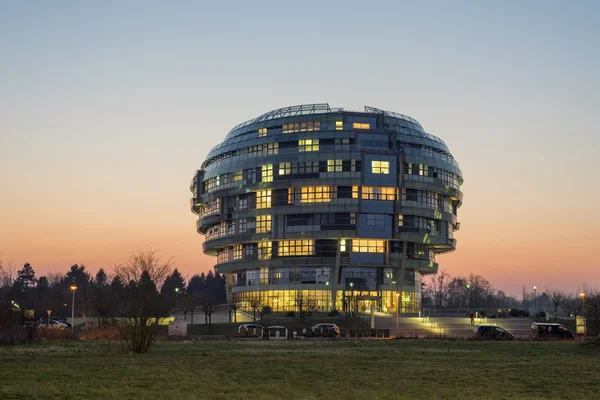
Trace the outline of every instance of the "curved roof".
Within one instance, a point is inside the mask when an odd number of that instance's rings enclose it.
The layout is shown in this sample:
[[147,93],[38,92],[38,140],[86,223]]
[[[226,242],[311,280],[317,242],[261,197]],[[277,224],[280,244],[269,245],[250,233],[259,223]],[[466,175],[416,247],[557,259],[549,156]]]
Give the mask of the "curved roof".
[[[344,112],[344,108],[331,108],[328,103],[315,103],[310,104],[290,106],[281,108],[267,112],[253,119],[241,123],[232,128],[226,137],[226,140],[234,136],[241,130],[247,126],[257,123],[280,118],[284,118],[294,116],[321,114]],[[369,114],[380,114],[394,118],[401,119],[416,125],[422,131],[424,130],[418,121],[408,116],[393,112],[386,111],[370,106],[364,106],[362,113]]]

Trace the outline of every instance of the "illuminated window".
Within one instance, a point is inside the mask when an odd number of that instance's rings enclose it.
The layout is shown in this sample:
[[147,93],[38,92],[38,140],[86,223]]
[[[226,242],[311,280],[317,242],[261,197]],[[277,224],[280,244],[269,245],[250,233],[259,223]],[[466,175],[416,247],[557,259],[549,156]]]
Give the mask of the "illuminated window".
[[232,182],[235,182],[242,181],[243,177],[243,170],[239,170],[232,173]]
[[352,239],[352,252],[375,253],[385,253],[385,241],[381,240],[374,240],[356,239]]
[[256,233],[266,233],[271,232],[271,215],[261,215],[256,217]]
[[373,187],[363,186],[362,191],[362,199],[369,200],[396,200],[396,188],[392,187]]
[[346,250],[346,241],[345,239],[341,239],[340,244],[340,252],[345,252]]
[[352,186],[352,198],[354,199],[358,199],[359,196],[357,195],[359,194],[358,191],[358,186]]
[[314,250],[314,240],[285,240],[279,242],[278,249],[278,256],[299,256],[312,255]]
[[371,173],[376,174],[390,174],[389,169],[390,171],[389,165],[389,161],[377,161],[373,160],[371,163],[372,169]]
[[288,189],[288,203],[293,204],[298,202],[303,203],[321,203],[330,202],[332,198],[332,187],[328,186],[309,186],[311,187],[291,188]]
[[273,180],[273,167],[272,163],[267,165],[263,165],[262,168],[262,182],[272,182]]
[[353,129],[370,129],[370,123],[364,123],[354,122],[353,125]]
[[279,166],[279,175],[287,175],[291,173],[291,163],[287,162],[283,163],[280,163]]
[[336,130],[343,130],[343,121],[336,121]]
[[233,260],[241,260],[242,258],[242,245],[235,245],[233,248]]
[[262,242],[258,242],[258,259],[260,260],[264,260],[271,259],[272,249],[272,242],[268,241],[264,241]]
[[299,152],[305,152],[318,151],[319,149],[319,139],[305,139],[303,140],[299,140]]
[[422,176],[429,176],[428,166],[423,164],[419,164],[419,175]]
[[256,207],[257,209],[270,208],[271,206],[271,190],[264,190],[260,191],[256,191]]
[[282,127],[282,133],[286,133],[305,132],[320,131],[320,121],[306,121],[308,122],[294,123],[284,124]]
[[398,226],[400,226],[400,227],[404,226],[404,215],[400,214],[398,217]]
[[258,136],[261,137],[267,136],[267,128],[262,128],[258,129]]
[[342,160],[327,160],[327,172],[341,172],[342,170]]

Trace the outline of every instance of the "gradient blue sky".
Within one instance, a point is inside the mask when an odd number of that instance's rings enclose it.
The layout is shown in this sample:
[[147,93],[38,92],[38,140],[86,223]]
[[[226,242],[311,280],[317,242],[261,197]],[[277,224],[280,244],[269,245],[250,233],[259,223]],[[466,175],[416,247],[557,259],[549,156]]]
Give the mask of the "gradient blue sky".
[[189,2],[109,1],[37,2],[3,1],[0,5],[0,245],[4,261],[31,262],[39,274],[66,270],[71,263],[84,263],[92,271],[121,262],[131,251],[152,247],[175,257],[176,264],[188,275],[210,269],[214,261],[201,253],[201,240],[188,207],[190,179],[208,152],[235,124],[281,106],[317,102],[358,110],[366,104],[407,114],[419,120],[426,130],[444,139],[461,165],[465,178],[465,202],[459,213],[458,251],[438,258],[442,268],[454,275],[476,272],[490,279],[495,286],[519,294],[522,285],[576,290],[581,284],[600,285],[600,270],[594,250],[600,241],[598,166],[600,91],[600,2],[395,2]]

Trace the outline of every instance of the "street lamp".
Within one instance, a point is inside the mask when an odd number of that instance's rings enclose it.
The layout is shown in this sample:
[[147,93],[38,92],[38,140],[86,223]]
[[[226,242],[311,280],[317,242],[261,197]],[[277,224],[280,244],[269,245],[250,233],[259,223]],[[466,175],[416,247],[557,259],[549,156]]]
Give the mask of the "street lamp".
[[468,308],[468,312],[470,312],[470,284],[466,284],[467,291],[468,293],[467,304]]
[[401,295],[397,292],[395,293],[396,299],[396,336],[398,336],[398,323],[399,305],[399,295]]
[[582,302],[582,314],[586,315],[585,314],[585,294],[586,296],[585,292],[580,292],[582,293],[579,293],[580,298],[581,296]]
[[77,290],[77,286],[73,284],[70,287],[71,292],[72,290],[72,309],[71,328],[71,337],[73,336],[74,320],[74,304],[75,300],[74,295],[75,297],[75,291]]
[[537,315],[537,286],[533,286],[534,294],[534,322]]

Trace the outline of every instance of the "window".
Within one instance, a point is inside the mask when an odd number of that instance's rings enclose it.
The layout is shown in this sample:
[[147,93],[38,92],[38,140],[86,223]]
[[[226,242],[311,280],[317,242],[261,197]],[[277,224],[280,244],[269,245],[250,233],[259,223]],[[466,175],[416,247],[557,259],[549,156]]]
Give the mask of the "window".
[[398,226],[400,227],[404,226],[404,215],[400,214],[398,217]]
[[267,233],[271,232],[271,215],[261,215],[256,217],[256,233]]
[[248,229],[248,222],[246,218],[245,218],[238,220],[238,234],[247,233]]
[[336,130],[343,130],[343,121],[336,121],[335,126],[336,124]]
[[381,240],[374,240],[356,239],[352,239],[352,252],[377,253],[385,253],[385,241]]
[[242,258],[242,245],[235,245],[233,248],[233,260],[241,260]]
[[342,160],[327,160],[327,172],[341,172],[342,170]]
[[354,144],[354,139],[346,138],[336,138],[335,141],[335,150],[348,150],[350,149],[350,145]]
[[320,121],[308,121],[306,122],[294,123],[284,124],[282,127],[282,133],[286,133],[305,132],[320,131]]
[[267,165],[263,165],[262,168],[262,182],[272,182],[273,180],[273,167],[272,163]]
[[261,137],[267,136],[267,128],[262,128],[258,129],[258,136]]
[[243,170],[239,170],[232,173],[232,182],[235,182],[242,181],[243,177]]
[[364,123],[354,122],[353,125],[353,129],[370,129],[370,123]]
[[303,203],[321,203],[330,202],[332,198],[332,187],[328,186],[309,186],[311,187],[291,188],[288,189],[288,203],[293,204],[298,202]]
[[352,198],[354,199],[358,199],[358,186],[352,186]]
[[389,161],[377,161],[373,160],[371,163],[372,168],[371,172],[374,174],[388,174],[390,173],[389,166]]
[[431,175],[435,175],[436,174],[430,172],[430,169],[428,165],[422,164],[405,163],[405,174],[410,175],[416,175],[428,177]]
[[236,201],[236,207],[238,210],[247,209],[248,207],[248,199],[247,195],[243,194],[244,195],[238,195]]
[[258,259],[260,260],[264,260],[271,259],[272,249],[272,242],[268,241],[264,241],[262,242],[258,242]]
[[318,173],[319,171],[319,162],[317,161],[306,161],[308,162],[297,164],[299,165],[293,164],[292,167],[292,174]]
[[396,188],[392,187],[373,187],[363,186],[362,191],[362,199],[369,200],[396,200]]
[[285,240],[279,242],[278,249],[278,256],[296,256],[313,255],[314,249],[314,240]]
[[319,149],[319,139],[305,139],[303,140],[299,140],[299,152],[305,152],[318,151]]
[[385,224],[389,220],[386,215],[372,214],[367,214],[367,225],[369,226],[373,226],[382,227],[389,226],[389,223]]
[[200,216],[215,214],[219,212],[220,212],[220,199],[216,199],[207,203],[201,207],[200,212]]
[[250,156],[257,156],[274,155],[278,154],[278,150],[279,144],[277,143],[268,143],[270,144],[265,144],[253,146],[248,147],[247,151]]
[[340,244],[340,252],[345,252],[346,250],[346,241],[345,239],[341,239]]
[[291,174],[291,163],[287,162],[283,163],[280,163],[279,166],[279,175],[287,175]]
[[271,190],[264,190],[260,191],[256,191],[256,207],[257,209],[270,208],[271,206]]

